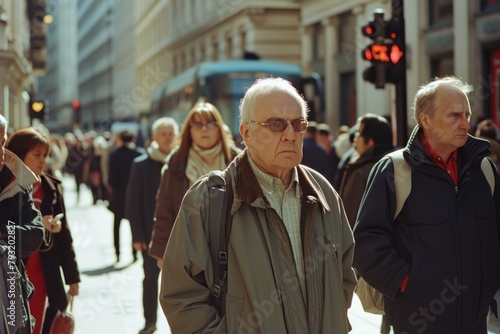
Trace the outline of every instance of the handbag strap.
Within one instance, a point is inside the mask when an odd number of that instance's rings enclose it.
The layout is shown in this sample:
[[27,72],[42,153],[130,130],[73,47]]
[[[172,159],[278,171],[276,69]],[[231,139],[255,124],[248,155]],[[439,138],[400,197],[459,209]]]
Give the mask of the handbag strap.
[[62,313],[64,314],[68,313],[67,312],[69,306],[69,310],[71,314],[73,311],[73,296],[68,294],[68,304],[66,308]]

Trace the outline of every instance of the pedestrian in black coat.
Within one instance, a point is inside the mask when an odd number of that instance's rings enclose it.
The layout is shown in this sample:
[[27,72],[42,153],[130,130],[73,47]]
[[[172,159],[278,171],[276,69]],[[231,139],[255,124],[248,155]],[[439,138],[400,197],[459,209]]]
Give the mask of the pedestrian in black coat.
[[[111,193],[109,209],[114,213],[114,226],[113,230],[114,234],[114,244],[117,262],[120,260],[120,245],[119,232],[121,220],[125,217],[125,203],[126,189],[133,161],[137,157],[146,153],[144,149],[137,147],[134,142],[134,136],[130,131],[126,130],[120,133],[119,137],[122,144],[116,150],[112,152],[109,158],[109,178],[108,182],[111,189]],[[133,257],[136,261],[136,251],[133,249]]]
[[161,171],[171,150],[173,141],[178,133],[178,125],[171,117],[161,117],[152,124],[152,142],[147,151],[147,155],[142,155],[134,159],[127,187],[125,216],[130,222],[134,249],[142,252],[144,276],[143,285],[143,306],[145,322],[145,327],[138,334],[152,334],[156,329],[158,302],[158,285],[159,269],[154,258],[148,255],[148,246],[150,242],[154,224],[154,216],[156,201],[156,196],[161,177]]

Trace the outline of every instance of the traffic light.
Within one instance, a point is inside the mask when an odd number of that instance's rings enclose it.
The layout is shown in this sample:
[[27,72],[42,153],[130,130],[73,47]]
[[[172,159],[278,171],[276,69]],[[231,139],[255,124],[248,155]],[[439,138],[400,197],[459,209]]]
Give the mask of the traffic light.
[[81,105],[79,100],[77,99],[76,99],[72,101],[72,106],[74,113],[73,119],[75,123],[80,123],[80,109]]
[[375,84],[375,88],[383,88],[387,82],[392,83],[396,83],[400,81],[402,77],[402,71],[406,70],[403,59],[405,54],[404,43],[404,35],[398,20],[393,18],[389,21],[384,20],[384,13],[378,10],[374,14],[374,20],[369,22],[360,29],[363,35],[375,41],[366,47],[362,52],[363,59],[369,61],[373,64],[363,72],[363,78],[364,80]]
[[34,100],[30,102],[30,106],[29,111],[31,120],[37,119],[41,121],[44,121],[46,113],[47,107],[47,102],[42,100]]

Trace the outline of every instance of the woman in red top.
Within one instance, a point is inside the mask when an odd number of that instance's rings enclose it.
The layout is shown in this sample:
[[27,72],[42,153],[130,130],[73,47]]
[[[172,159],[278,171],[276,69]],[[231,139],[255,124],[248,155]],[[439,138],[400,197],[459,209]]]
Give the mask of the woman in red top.
[[[65,208],[62,194],[61,181],[43,172],[46,158],[50,151],[50,140],[46,135],[34,128],[25,128],[14,132],[8,140],[7,148],[20,157],[23,161],[37,176],[40,181],[33,186],[33,196],[36,207],[41,211],[45,228],[45,241],[39,250],[28,258],[26,268],[29,277],[35,288],[35,292],[30,301],[30,310],[36,321],[33,334],[49,333],[53,319],[57,312],[65,309],[68,303],[67,294],[74,296],[78,295],[80,278],[73,248],[71,234],[65,217],[57,221],[53,218],[60,214],[65,214]],[[69,291],[66,293],[59,268],[63,270],[65,281],[69,286]]]

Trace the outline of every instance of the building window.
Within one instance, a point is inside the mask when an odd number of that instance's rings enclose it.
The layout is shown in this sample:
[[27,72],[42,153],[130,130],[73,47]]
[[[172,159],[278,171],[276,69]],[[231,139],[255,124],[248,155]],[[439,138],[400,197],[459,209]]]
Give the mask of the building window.
[[453,21],[453,0],[429,0],[429,8],[430,14],[429,16],[430,20],[429,22],[431,27],[451,24]]
[[454,75],[454,64],[453,55],[448,55],[450,56],[446,56],[437,58],[432,58],[431,61],[431,77],[441,77],[445,76]]
[[481,0],[481,10],[484,11],[500,10],[500,0]]

